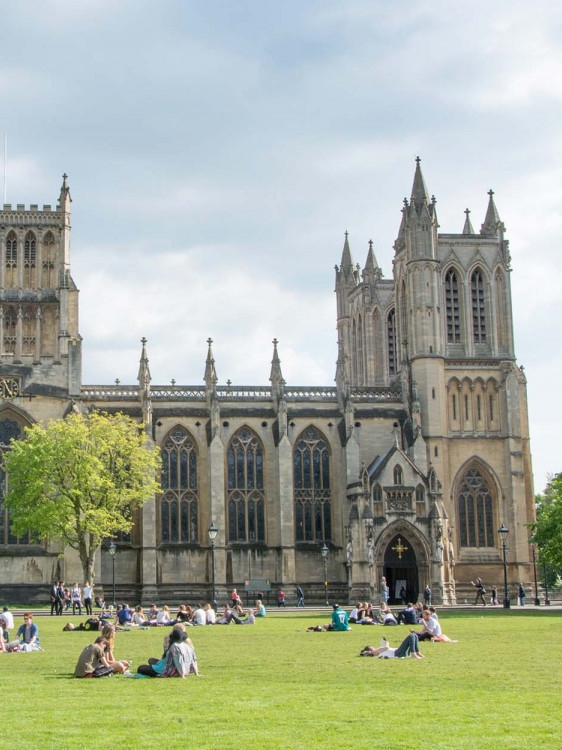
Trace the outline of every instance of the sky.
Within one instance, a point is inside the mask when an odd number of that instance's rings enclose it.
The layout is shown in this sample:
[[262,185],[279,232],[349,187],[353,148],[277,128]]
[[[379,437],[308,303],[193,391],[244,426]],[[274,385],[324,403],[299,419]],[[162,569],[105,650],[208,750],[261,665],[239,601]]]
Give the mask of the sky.
[[392,276],[393,243],[398,232],[403,198],[410,194],[417,155],[430,193],[436,195],[440,232],[461,232],[467,206],[475,229],[483,223],[490,187],[510,242],[516,354],[527,375],[535,490],[544,490],[548,475],[562,471],[558,434],[558,379],[562,366],[561,346],[560,238],[562,226],[562,6],[542,0],[474,0],[470,4],[436,0],[338,0],[232,1],[158,0],[6,0],[2,6],[2,54],[0,58],[0,133],[8,133],[4,188],[8,204],[56,204],[65,171],[72,196],[72,275],[80,290],[80,331],[83,338],[83,380],[84,384],[136,383],[142,336],[146,336],[153,384],[202,384],[208,337],[212,337],[219,383],[268,384],[274,336],[278,339],[283,375],[289,385],[333,385],[337,350],[334,267],[340,260],[346,230],[355,262],[364,265],[370,239],[386,279]]

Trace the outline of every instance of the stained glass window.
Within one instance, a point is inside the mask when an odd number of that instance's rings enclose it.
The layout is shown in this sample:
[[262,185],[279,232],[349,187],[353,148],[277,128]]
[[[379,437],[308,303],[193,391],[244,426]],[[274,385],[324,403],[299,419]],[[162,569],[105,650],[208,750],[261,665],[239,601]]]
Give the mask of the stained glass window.
[[461,547],[495,547],[495,540],[493,517],[493,503],[491,491],[486,480],[478,468],[473,467],[467,470],[460,487],[458,499],[460,541]]
[[160,503],[161,541],[165,543],[194,543],[198,541],[198,460],[195,442],[187,430],[177,425],[166,437],[161,448],[162,466],[161,485],[163,493]]
[[247,543],[265,542],[265,507],[263,446],[256,434],[246,426],[236,432],[229,444],[227,455],[227,504],[229,541]]
[[331,540],[331,492],[330,469],[330,454],[328,445],[322,434],[315,427],[308,427],[296,441],[294,452],[294,486],[295,508],[296,540],[318,542]]

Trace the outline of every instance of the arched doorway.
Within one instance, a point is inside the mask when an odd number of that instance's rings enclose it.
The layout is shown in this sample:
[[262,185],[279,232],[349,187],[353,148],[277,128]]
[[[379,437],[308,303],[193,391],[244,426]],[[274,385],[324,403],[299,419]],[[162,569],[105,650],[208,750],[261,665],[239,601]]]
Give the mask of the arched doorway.
[[418,581],[418,563],[413,545],[403,533],[394,535],[387,545],[384,554],[384,574],[390,591],[389,601],[394,604],[401,603],[400,592],[402,586],[406,589],[405,602],[416,602],[419,594]]

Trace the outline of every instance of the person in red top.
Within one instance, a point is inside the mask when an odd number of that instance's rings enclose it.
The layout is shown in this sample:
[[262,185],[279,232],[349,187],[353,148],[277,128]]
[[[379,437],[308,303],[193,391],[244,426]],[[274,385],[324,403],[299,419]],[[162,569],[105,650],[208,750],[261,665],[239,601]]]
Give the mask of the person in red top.
[[281,607],[285,607],[285,601],[286,597],[285,593],[281,590],[278,595],[278,608]]

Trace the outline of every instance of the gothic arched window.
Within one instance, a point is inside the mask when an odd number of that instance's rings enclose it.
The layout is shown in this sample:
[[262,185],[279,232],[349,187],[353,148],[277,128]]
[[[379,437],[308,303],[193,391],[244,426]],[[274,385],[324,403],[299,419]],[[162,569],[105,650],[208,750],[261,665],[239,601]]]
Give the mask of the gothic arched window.
[[246,426],[238,430],[229,443],[227,454],[228,480],[227,498],[228,518],[228,533],[229,541],[250,543],[265,542],[265,506],[263,446],[256,434]]
[[483,275],[481,269],[476,269],[473,273],[471,279],[471,292],[472,308],[473,330],[474,343],[486,344],[486,326],[485,303],[485,291]]
[[160,503],[161,542],[166,543],[194,543],[198,541],[198,462],[195,442],[187,430],[181,426],[177,426],[168,433],[161,447],[162,466],[161,485],[163,492]]
[[394,467],[393,474],[393,481],[395,486],[402,486],[403,484],[403,474],[401,466],[397,465]]
[[315,427],[308,427],[296,441],[293,456],[296,538],[296,542],[318,542],[331,540],[331,498],[330,453],[328,444],[323,435]]
[[387,320],[387,339],[388,361],[389,375],[392,379],[397,373],[397,353],[396,330],[396,321],[395,310],[393,309],[388,313]]
[[14,231],[10,231],[7,236],[6,242],[5,259],[5,286],[8,288],[12,288],[16,286],[18,281],[17,275],[18,255],[18,245],[16,233]]
[[[9,487],[9,478],[0,467],[0,545],[13,544],[29,544],[31,540],[28,533],[19,538],[12,533],[9,514],[9,510],[4,507],[4,499]],[[9,448],[12,440],[18,440],[22,438],[22,428],[17,422],[11,419],[5,418],[0,421],[0,465],[2,456]]]
[[455,270],[450,269],[446,274],[445,279],[445,293],[446,309],[447,331],[447,339],[448,343],[459,343],[461,339],[460,312],[458,279]]
[[495,546],[495,538],[493,518],[493,503],[492,494],[486,479],[477,467],[471,467],[466,472],[461,483],[458,495],[459,538],[461,547],[474,547],[478,548]]
[[36,250],[36,239],[34,234],[31,231],[26,234],[24,242],[24,273],[23,284],[24,288],[31,288],[35,287]]
[[51,289],[57,287],[56,270],[56,251],[55,238],[52,232],[48,231],[44,237],[42,251],[42,279],[41,284],[43,288]]

